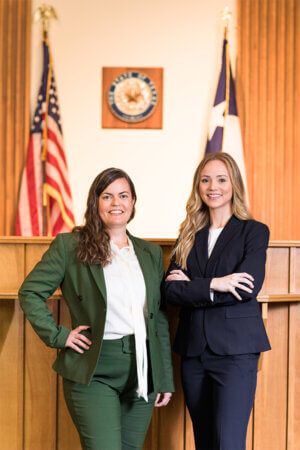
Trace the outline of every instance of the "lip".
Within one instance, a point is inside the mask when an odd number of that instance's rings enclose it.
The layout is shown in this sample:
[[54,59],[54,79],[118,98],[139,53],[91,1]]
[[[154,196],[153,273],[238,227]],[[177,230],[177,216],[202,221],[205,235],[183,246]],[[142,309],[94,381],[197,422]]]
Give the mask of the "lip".
[[115,215],[119,214],[123,214],[124,212],[125,211],[121,210],[117,209],[119,210],[113,210],[109,211],[109,213]]

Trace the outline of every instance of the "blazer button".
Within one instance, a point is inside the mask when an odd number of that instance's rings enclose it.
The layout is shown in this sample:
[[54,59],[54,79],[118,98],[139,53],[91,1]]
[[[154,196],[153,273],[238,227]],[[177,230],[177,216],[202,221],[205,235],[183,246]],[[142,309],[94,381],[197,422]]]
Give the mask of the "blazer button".
[[152,312],[149,314],[149,318],[152,319],[153,317],[153,313]]
[[78,300],[81,301],[83,300],[83,297],[80,295],[78,295]]
[[157,338],[158,336],[158,332],[156,330],[155,335]]

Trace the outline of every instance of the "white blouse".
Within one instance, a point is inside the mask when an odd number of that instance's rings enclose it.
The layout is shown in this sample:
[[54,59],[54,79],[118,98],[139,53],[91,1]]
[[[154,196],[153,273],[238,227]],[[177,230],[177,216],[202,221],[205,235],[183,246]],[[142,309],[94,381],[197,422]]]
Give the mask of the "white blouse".
[[[222,231],[224,227],[220,228],[212,229],[209,230],[208,245],[208,257],[210,257],[217,240]],[[212,290],[210,290],[210,295],[211,301],[214,301],[214,291]]]
[[119,339],[126,335],[135,334],[133,315],[132,312],[132,293],[134,293],[135,301],[139,302],[144,312],[144,322],[146,327],[147,311],[145,281],[131,241],[129,239],[129,246],[119,249],[111,240],[111,250],[112,262],[103,268],[107,294],[107,313],[103,339]]

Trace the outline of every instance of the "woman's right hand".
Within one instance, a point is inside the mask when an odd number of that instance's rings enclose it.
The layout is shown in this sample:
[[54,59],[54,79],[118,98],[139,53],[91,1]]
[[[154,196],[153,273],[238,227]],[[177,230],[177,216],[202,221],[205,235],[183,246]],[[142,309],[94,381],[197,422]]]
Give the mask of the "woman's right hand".
[[[253,280],[255,279],[249,274],[245,272],[243,273],[234,273],[223,277],[213,278],[210,285],[210,289],[214,291],[223,292],[231,292],[238,300],[242,300],[241,296],[240,296],[236,290],[236,288],[240,289],[251,294],[254,287]],[[249,286],[245,286],[245,284]]]
[[77,352],[82,354],[84,351],[89,349],[89,347],[92,343],[87,337],[80,333],[83,330],[89,329],[91,327],[86,325],[81,325],[71,331],[69,335],[65,344],[65,347],[67,347],[71,348]]

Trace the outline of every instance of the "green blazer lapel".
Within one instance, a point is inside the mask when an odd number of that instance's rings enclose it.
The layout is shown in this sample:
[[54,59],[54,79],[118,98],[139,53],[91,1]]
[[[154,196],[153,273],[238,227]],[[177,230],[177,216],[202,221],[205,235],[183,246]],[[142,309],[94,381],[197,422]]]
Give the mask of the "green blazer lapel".
[[93,276],[99,290],[102,295],[102,296],[105,301],[106,304],[107,302],[107,296],[106,287],[103,269],[100,265],[90,265],[89,268]]
[[151,274],[152,270],[152,266],[151,257],[147,248],[144,246],[142,241],[136,240],[133,236],[128,233],[131,240],[138,260],[144,277],[146,289],[146,295],[148,307],[148,310],[151,311],[152,303],[152,276]]

